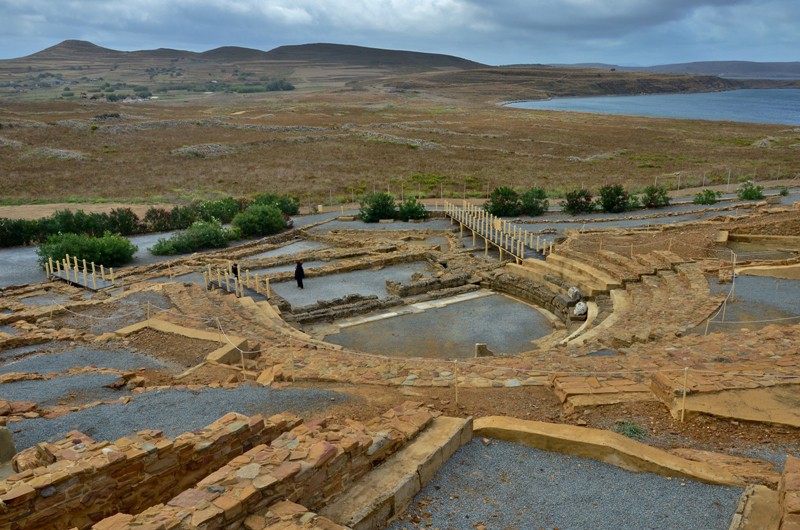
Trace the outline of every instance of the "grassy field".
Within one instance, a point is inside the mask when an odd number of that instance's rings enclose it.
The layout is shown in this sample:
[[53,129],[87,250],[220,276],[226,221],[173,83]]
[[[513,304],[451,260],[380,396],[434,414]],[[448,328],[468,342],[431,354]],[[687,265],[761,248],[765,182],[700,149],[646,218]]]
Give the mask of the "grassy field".
[[[732,182],[754,177],[759,180],[793,177],[800,171],[800,131],[785,126],[626,117],[523,110],[499,106],[497,101],[579,93],[631,93],[648,86],[651,91],[718,89],[715,79],[548,69],[470,70],[421,74],[412,72],[389,75],[380,69],[284,64],[273,68],[297,86],[295,91],[252,94],[169,92],[158,100],[128,104],[77,98],[62,99],[49,91],[4,96],[0,108],[0,200],[6,204],[51,201],[177,201],[226,195],[249,195],[265,191],[296,194],[304,204],[348,202],[367,190],[427,196],[482,196],[494,186],[508,185],[521,188],[539,184],[555,194],[581,186],[596,187],[605,183],[621,183],[634,191],[657,181],[672,187],[725,182],[730,171]],[[115,71],[131,85],[143,81],[133,74],[145,68],[122,65]],[[6,65],[0,75],[10,75]]]

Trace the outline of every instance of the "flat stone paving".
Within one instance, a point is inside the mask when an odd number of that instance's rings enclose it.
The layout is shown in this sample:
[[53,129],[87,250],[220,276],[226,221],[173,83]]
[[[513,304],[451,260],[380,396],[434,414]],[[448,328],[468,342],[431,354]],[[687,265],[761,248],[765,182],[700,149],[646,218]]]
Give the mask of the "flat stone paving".
[[514,354],[532,349],[532,341],[550,333],[552,329],[550,322],[539,310],[500,294],[494,294],[416,313],[406,314],[343,328],[339,333],[326,336],[325,341],[368,352],[404,357],[449,358],[465,359],[474,357],[475,343],[484,343],[496,353]]

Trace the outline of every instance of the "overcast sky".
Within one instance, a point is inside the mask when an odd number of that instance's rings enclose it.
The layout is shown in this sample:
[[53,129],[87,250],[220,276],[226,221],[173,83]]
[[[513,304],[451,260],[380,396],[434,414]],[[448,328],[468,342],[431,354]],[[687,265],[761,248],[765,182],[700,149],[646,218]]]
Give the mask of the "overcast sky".
[[162,47],[202,51],[229,44],[268,50],[281,45],[323,42],[451,54],[490,64],[599,62],[635,66],[710,60],[800,61],[800,0],[0,0],[0,58],[23,57],[67,39],[87,40],[104,47],[120,50],[152,49]]

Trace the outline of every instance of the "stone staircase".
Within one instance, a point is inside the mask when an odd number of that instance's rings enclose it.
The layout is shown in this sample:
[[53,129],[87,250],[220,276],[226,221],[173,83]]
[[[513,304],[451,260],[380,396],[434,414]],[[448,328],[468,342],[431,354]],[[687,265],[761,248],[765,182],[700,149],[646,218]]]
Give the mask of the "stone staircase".
[[[215,530],[242,528],[259,530],[320,529],[346,529],[336,519],[354,511],[364,513],[352,528],[381,528],[396,508],[403,510],[419,489],[458,448],[472,438],[472,420],[442,417],[418,403],[407,402],[365,423],[349,420],[341,425],[329,420],[315,420],[298,425],[270,441],[256,446],[230,460],[198,482],[165,502],[133,514],[119,513],[92,525],[95,530],[123,530],[139,528],[177,528]],[[346,501],[358,487],[365,493],[352,504]],[[366,506],[377,506],[379,510],[368,510]]]
[[386,521],[402,514],[416,495],[434,476],[438,470],[458,448],[472,439],[472,419],[438,417],[416,438],[378,467],[355,483],[340,497],[320,510],[320,514],[340,524],[355,530],[376,530],[384,527]]
[[605,287],[618,286],[610,288],[608,292],[613,304],[613,312],[605,317],[601,322],[569,340],[569,344],[585,344],[592,341],[610,347],[624,346],[636,342],[647,342],[672,333],[680,334],[701,322],[719,306],[719,300],[711,294],[709,286],[699,266],[669,251],[655,251],[630,258],[604,250],[591,255],[571,250],[561,249],[561,258],[555,258],[556,254],[547,258],[562,264],[569,261],[574,268],[561,270],[578,270],[574,263],[580,263],[583,271],[592,268],[597,271],[590,280],[585,274],[579,277],[584,285],[593,280],[596,284],[603,275],[613,280],[605,283]]

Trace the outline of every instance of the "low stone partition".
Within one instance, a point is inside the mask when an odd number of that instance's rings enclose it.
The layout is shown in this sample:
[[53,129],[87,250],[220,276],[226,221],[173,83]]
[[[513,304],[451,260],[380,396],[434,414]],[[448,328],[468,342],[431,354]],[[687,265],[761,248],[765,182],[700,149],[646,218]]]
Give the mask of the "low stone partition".
[[462,286],[468,283],[470,279],[470,275],[466,274],[457,274],[434,278],[427,279],[406,284],[389,280],[386,281],[386,288],[389,293],[400,297],[405,297],[418,295],[438,290],[449,289]]
[[233,459],[226,465],[203,479],[193,488],[184,491],[166,503],[154,506],[137,515],[118,514],[95,525],[94,530],[132,530],[146,528],[176,528],[205,530],[251,528],[246,522],[269,513],[277,502],[288,500],[314,511],[323,506],[413,438],[433,420],[433,413],[421,404],[407,402],[364,424],[353,420],[338,424],[323,420],[302,424],[267,444],[262,444]]
[[19,467],[27,468],[0,482],[0,528],[58,530],[68,528],[85,529],[108,516],[119,512],[136,513],[171,498],[241,454],[260,444],[268,443],[300,423],[300,418],[287,414],[276,415],[266,420],[258,416],[251,418],[231,412],[203,429],[179,435],[174,441],[167,438],[159,431],[145,431],[110,442],[97,442],[75,430],[59,442],[38,446],[16,456]]
[[315,304],[294,309],[292,313],[284,313],[286,321],[295,322],[302,324],[323,321],[332,321],[403,304],[399,297],[392,296],[381,299],[374,295],[365,296],[356,294],[352,294],[344,297],[326,301],[320,301]]
[[800,458],[791,456],[787,456],[783,473],[778,488],[780,506],[782,511],[781,525],[779,530],[800,530]]

